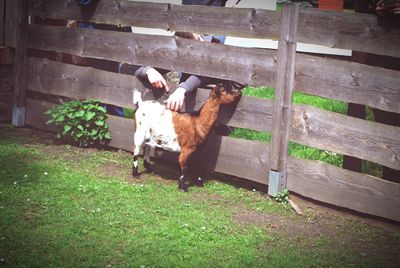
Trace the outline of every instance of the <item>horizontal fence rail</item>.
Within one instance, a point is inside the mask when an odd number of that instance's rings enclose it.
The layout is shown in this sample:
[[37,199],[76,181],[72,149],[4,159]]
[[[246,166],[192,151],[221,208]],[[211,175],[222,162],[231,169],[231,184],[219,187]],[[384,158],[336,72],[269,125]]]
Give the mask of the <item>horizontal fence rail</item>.
[[[278,39],[280,26],[280,13],[274,11],[255,9],[219,8],[204,6],[197,7],[168,4],[125,1],[100,1],[94,12],[89,9],[83,9],[73,2],[66,0],[31,0],[30,14],[36,16],[75,20],[80,20],[117,25],[149,27],[175,31],[183,31],[212,34],[221,34],[241,37]],[[334,48],[347,49],[396,57],[400,57],[400,29],[385,27],[386,18],[379,18],[375,15],[365,14],[351,14],[339,12],[324,11],[307,8],[301,8],[299,12],[298,41],[303,43],[318,44]]]
[[338,206],[352,209],[361,212],[379,216],[398,221],[400,220],[400,184],[387,181],[363,174],[346,170],[317,161],[313,161],[289,157],[288,166],[288,179],[287,188],[292,191],[304,196]]
[[375,108],[391,112],[400,113],[400,76],[398,71],[375,67],[362,64],[331,59],[301,54],[298,53],[296,57],[295,69],[295,90],[305,93],[343,101],[353,103],[363,104]]
[[294,105],[293,109],[292,126],[290,135],[290,139],[298,143],[364,159],[396,169],[400,169],[400,127],[396,127],[359,119],[339,114],[304,105]]
[[137,65],[145,65],[163,68],[169,70],[184,70],[189,73],[229,80],[255,85],[273,85],[275,80],[276,52],[271,50],[257,49],[251,49],[200,42],[177,37],[156,36],[99,30],[68,28],[39,25],[30,25],[29,30],[30,40],[28,44],[29,48],[67,53],[79,56],[105,59]]
[[[211,135],[203,151],[199,161],[203,167],[215,171],[248,179],[260,183],[267,184],[267,179],[264,171],[269,169],[268,160],[269,145],[255,141],[250,141],[214,135]],[[112,138],[109,145],[116,148],[133,151],[133,144],[134,124],[133,120],[110,115],[107,121],[109,125]],[[47,110],[55,106],[55,104],[42,100],[38,100],[27,98],[27,110],[29,110],[26,120],[28,124],[47,131],[56,132],[55,125],[47,125],[46,122],[50,119],[50,115],[43,115]],[[168,159],[177,160],[177,155],[167,152],[157,152],[158,157],[162,157]]]

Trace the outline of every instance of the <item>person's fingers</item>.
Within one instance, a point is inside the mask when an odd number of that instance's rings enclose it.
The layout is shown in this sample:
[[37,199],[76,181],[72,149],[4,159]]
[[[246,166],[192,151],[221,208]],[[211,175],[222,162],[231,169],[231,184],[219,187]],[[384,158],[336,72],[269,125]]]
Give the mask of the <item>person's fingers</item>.
[[167,83],[165,79],[164,78],[160,81],[163,87],[164,87],[167,92],[169,92],[169,88]]

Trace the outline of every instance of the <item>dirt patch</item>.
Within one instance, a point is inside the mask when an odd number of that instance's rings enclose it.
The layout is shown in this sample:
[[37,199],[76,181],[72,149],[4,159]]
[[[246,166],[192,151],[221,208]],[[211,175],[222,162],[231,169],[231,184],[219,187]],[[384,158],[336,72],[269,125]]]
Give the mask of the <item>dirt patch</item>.
[[[233,218],[235,222],[245,225],[249,224],[258,226],[265,229],[268,233],[290,243],[300,244],[304,245],[304,250],[324,250],[329,251],[333,248],[340,248],[347,251],[352,254],[356,254],[363,258],[382,259],[390,267],[400,267],[400,254],[398,251],[398,237],[400,233],[400,226],[380,222],[379,227],[376,223],[372,226],[369,224],[374,220],[361,218],[354,215],[348,215],[344,212],[330,211],[326,208],[313,206],[313,210],[307,210],[304,216],[290,217],[286,217],[278,215],[262,213],[245,208],[238,209]],[[295,200],[304,208],[306,204],[297,199]]]

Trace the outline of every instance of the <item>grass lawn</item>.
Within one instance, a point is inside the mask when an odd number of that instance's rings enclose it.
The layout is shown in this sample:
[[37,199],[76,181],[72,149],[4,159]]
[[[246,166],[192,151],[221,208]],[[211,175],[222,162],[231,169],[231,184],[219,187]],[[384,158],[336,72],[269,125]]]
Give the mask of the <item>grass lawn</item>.
[[323,208],[295,197],[292,197],[304,211],[304,215],[297,215],[288,207],[274,202],[263,193],[239,188],[210,179],[203,188],[191,187],[188,194],[177,190],[176,171],[168,166],[157,164],[156,171],[163,176],[145,175],[139,180],[130,179],[131,163],[131,154],[126,152],[78,148],[56,143],[52,135],[28,129],[15,129],[7,125],[0,125],[0,267],[11,267],[270,267],[400,267],[400,227],[395,225]]

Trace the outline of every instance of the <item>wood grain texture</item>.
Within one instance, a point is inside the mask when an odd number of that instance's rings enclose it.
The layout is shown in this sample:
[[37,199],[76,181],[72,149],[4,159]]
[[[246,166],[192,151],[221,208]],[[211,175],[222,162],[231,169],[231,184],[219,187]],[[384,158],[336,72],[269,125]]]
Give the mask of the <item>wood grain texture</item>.
[[369,121],[359,119],[335,113],[304,105],[294,105],[293,110],[292,124],[290,136],[290,140],[309,146],[338,153],[356,157],[374,162],[395,169],[400,169],[400,128]]
[[392,70],[355,63],[318,57],[301,54],[297,54],[296,59],[295,89],[304,93],[321,96],[342,101],[367,105],[379,109],[392,112],[400,113],[400,72]]
[[[144,86],[135,76],[114,73],[100,70],[89,67],[82,67],[44,59],[30,57],[28,63],[28,71],[27,84],[28,90],[45,94],[49,94],[77,99],[97,99],[104,103],[111,104],[123,107],[132,108],[132,93],[133,89],[144,90]],[[223,106],[217,122],[235,127],[246,128],[261,131],[270,131],[271,127],[272,101],[258,98],[242,96],[242,97],[237,105]],[[200,109],[208,98],[210,90],[199,88],[196,93],[186,97],[186,105],[190,106],[190,110],[196,109]]]
[[289,157],[288,168],[287,186],[289,190],[313,199],[338,206],[348,208],[360,212],[382,217],[400,222],[400,184],[387,181],[368,175],[358,173],[342,169],[320,162]]
[[185,70],[185,72],[228,80],[232,80],[253,85],[273,85],[275,80],[276,63],[274,58],[277,52],[271,50],[242,48],[238,47],[219,45],[212,43],[207,43],[176,37],[155,36],[102,30],[65,28],[40,25],[30,25],[30,33],[29,48],[62,52],[87,57],[99,58],[139,65],[158,67],[166,69]]
[[[201,153],[199,164],[204,168],[210,170],[247,179],[256,182],[267,185],[268,184],[269,156],[269,145],[255,141],[251,141],[232,138],[224,136],[210,135],[210,136],[206,144]],[[156,151],[155,154],[156,157],[170,160],[177,161],[177,154],[173,154],[165,151]]]
[[77,5],[76,1],[58,0],[34,0],[30,13],[36,16],[56,18],[64,18],[78,20],[84,20],[99,23],[127,26],[158,28],[166,30],[228,35],[230,36],[267,38],[277,39],[279,30],[279,13],[274,11],[258,9],[240,9],[225,7],[225,8],[205,6],[187,6],[163,3],[152,3],[128,1],[124,0],[114,1],[100,1],[96,8],[82,8]]
[[5,19],[5,30],[4,28],[5,34],[4,38],[5,46],[6,46],[14,48],[16,47],[17,30],[18,20],[18,11],[19,1],[13,0],[6,0]]
[[[230,126],[254,130],[259,131],[271,131],[272,127],[272,108],[273,104],[272,100],[256,98],[254,97],[242,96],[237,104],[238,105],[233,105],[223,106],[218,117],[217,122]],[[195,98],[195,103],[197,108],[203,105],[208,98],[210,91],[206,89],[198,89]],[[191,102],[191,100],[186,100],[186,102]]]
[[132,95],[133,89],[143,90],[144,86],[135,76],[120,74],[104,71],[89,67],[82,67],[44,59],[36,58],[29,58],[28,64],[27,85],[28,89],[37,92],[68,97],[76,99],[94,99],[101,100],[101,102],[129,108],[133,107]]
[[[44,17],[88,20],[99,23],[159,28],[168,30],[193,32],[213,34],[222,34],[243,37],[278,39],[280,26],[279,12],[255,9],[219,8],[204,6],[197,7],[155,3],[138,3],[127,1],[100,1],[93,13],[90,9],[82,10],[75,1],[61,0],[30,0],[33,4],[31,10],[31,14]],[[396,57],[400,57],[400,28],[391,27],[392,23],[386,18],[379,18],[375,15],[326,11],[307,8],[301,8],[299,14],[299,41],[305,43],[318,44],[334,48],[341,48]]]
[[[299,7],[296,5],[282,5],[281,20],[282,22],[278,50],[278,62],[273,110],[271,148],[270,153],[271,165],[271,169],[281,173],[286,174],[290,125],[291,112],[294,83],[295,62],[297,38],[298,16]],[[277,191],[279,192],[285,188],[286,180],[285,175],[280,182]]]
[[26,117],[25,121],[26,125],[35,127],[35,128],[46,131],[55,132],[57,131],[55,124],[47,125],[47,121],[51,119],[51,115],[45,115],[44,113],[50,109],[55,107],[55,104],[42,100],[39,100],[28,98],[26,100]]
[[335,48],[347,49],[388,56],[396,57],[400,57],[400,28],[394,26],[393,22],[390,22],[390,18],[379,18],[375,15],[356,13],[348,13],[318,10],[307,8],[301,8],[299,15],[299,32],[298,34],[299,42],[317,44]]

